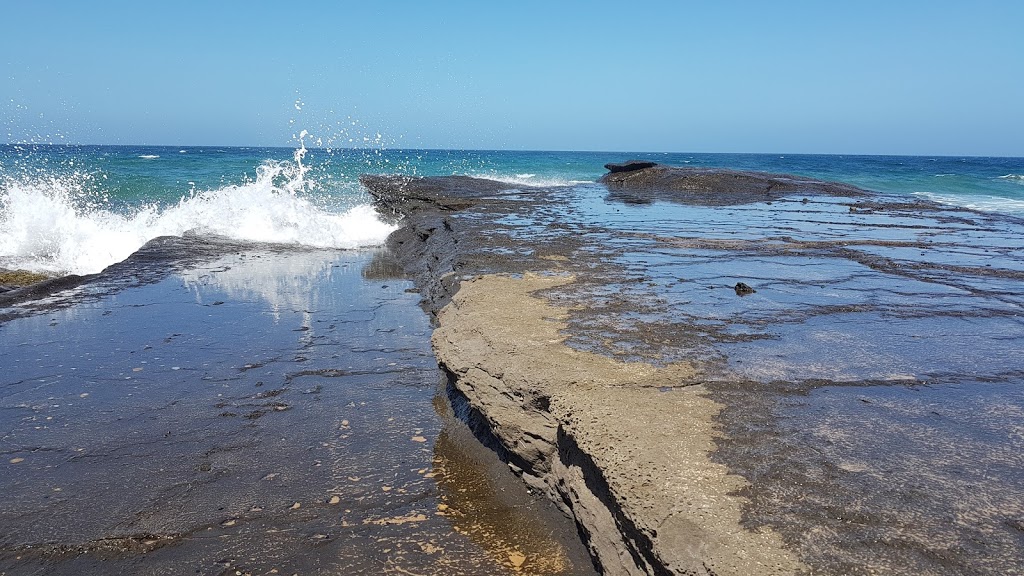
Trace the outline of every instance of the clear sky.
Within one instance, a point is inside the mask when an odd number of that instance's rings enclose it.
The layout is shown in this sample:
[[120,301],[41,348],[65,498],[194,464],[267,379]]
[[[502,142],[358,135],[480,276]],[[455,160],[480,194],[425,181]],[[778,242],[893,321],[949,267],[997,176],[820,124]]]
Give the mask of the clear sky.
[[294,133],[304,128],[328,144],[360,144],[364,136],[392,147],[634,151],[919,154],[1024,156],[1024,1],[780,1],[486,2],[203,1],[139,2],[0,0],[0,142],[203,145],[292,145]]

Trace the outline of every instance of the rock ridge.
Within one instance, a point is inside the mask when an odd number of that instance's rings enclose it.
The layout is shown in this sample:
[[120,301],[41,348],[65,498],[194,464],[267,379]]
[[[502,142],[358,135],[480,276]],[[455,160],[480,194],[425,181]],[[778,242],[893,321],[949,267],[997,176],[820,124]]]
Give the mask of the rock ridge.
[[713,446],[713,418],[722,407],[707,397],[696,367],[686,361],[660,366],[642,362],[625,362],[566,346],[564,332],[569,307],[555,306],[539,294],[569,287],[577,280],[565,254],[492,255],[480,232],[495,220],[523,206],[516,186],[477,179],[389,178],[361,177],[382,212],[403,216],[402,227],[388,239],[389,249],[422,290],[424,307],[437,323],[432,339],[438,363],[449,376],[450,395],[457,410],[530,486],[542,491],[573,517],[599,568],[606,574],[684,574],[703,575],[796,573],[802,566],[771,531],[749,532],[741,528],[741,500],[731,494],[744,486],[743,480],[707,457]]

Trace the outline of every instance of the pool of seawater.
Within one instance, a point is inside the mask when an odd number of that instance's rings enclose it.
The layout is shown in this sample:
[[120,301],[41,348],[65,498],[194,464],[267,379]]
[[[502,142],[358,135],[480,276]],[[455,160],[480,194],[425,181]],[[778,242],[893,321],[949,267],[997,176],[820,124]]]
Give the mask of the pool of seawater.
[[757,483],[745,494],[752,499],[744,518],[751,529],[768,524],[789,540],[805,559],[824,573],[1019,574],[1024,520],[1024,454],[1020,449],[1024,431],[1024,395],[1019,381],[992,383],[966,380],[925,386],[912,384],[826,386],[806,392],[774,394],[767,390],[758,390],[765,402],[741,402],[732,410],[745,416],[726,428],[730,436],[716,456],[725,459],[742,454],[741,470]]
[[452,415],[429,343],[430,325],[409,282],[394,275],[381,252],[283,251],[252,248],[180,268],[158,280],[104,293],[87,285],[61,299],[65,304],[0,323],[0,504],[0,573],[299,574],[594,574],[572,523],[526,487]]

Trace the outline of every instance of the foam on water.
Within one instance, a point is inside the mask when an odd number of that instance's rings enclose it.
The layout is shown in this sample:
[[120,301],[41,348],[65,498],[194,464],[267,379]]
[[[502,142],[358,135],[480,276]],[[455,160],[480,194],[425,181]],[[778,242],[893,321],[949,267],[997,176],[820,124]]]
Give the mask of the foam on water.
[[558,177],[539,177],[535,174],[529,173],[522,173],[510,175],[490,172],[469,173],[470,177],[471,176],[493,180],[515,185],[543,187],[558,187],[573,186],[586,183],[594,183],[590,180],[580,180]]
[[940,203],[988,212],[995,212],[1019,215],[1024,214],[1024,200],[1015,199],[989,195],[964,195],[942,194],[923,192],[913,194]]
[[1012,181],[1019,184],[1024,185],[1024,175],[1020,174],[1009,174],[998,177],[1001,180],[1005,180]]
[[111,264],[124,260],[148,241],[159,236],[177,236],[190,232],[227,237],[236,240],[347,249],[381,244],[394,227],[381,221],[370,205],[358,205],[345,210],[331,210],[317,205],[303,192],[315,187],[313,182],[306,182],[301,153],[296,153],[295,162],[266,161],[259,167],[255,181],[195,192],[168,207],[147,205],[119,213],[93,193],[87,192],[89,178],[84,175],[7,177],[0,181],[0,268],[19,269],[52,274],[85,274],[98,272]]

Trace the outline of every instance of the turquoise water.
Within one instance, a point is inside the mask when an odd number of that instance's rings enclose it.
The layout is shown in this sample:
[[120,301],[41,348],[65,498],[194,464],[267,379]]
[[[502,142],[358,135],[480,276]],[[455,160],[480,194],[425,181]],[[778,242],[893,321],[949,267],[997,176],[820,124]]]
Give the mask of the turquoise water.
[[854,184],[875,191],[921,197],[981,210],[1024,215],[1024,158],[793,155],[352,149],[98,146],[32,146],[0,145],[0,268],[18,268],[49,273],[92,273],[123,259],[154,237],[189,233],[214,234],[240,240],[344,248],[379,245],[393,228],[377,219],[357,181],[361,173],[400,173],[414,175],[462,174],[498,179],[514,185],[569,186],[593,182],[605,173],[603,164],[637,158],[680,166],[704,166],[789,173]]

